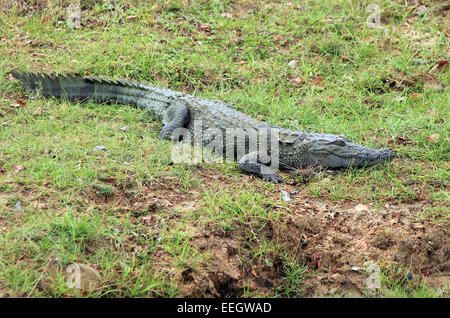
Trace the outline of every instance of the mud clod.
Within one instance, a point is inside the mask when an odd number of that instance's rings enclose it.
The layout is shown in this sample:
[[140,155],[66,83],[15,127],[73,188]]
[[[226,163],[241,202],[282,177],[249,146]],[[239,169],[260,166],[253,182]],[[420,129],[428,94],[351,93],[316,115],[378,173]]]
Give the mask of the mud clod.
[[217,272],[210,275],[210,279],[211,279],[219,297],[240,297],[243,293],[242,288],[237,288],[238,281],[226,273],[224,272]]

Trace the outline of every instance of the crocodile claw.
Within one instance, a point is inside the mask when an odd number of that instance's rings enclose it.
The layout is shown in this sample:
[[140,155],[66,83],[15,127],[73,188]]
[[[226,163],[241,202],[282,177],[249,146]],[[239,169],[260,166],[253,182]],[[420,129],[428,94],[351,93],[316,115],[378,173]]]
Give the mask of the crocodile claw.
[[265,181],[269,181],[273,182],[277,184],[280,183],[284,183],[284,181],[281,176],[279,176],[275,174],[266,174],[262,176],[262,179]]

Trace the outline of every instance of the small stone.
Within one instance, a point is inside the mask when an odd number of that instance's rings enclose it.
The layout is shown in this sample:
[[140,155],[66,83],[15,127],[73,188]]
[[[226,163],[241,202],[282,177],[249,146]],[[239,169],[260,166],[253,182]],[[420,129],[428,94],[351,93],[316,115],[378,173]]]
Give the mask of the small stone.
[[283,190],[281,190],[282,197],[283,201],[291,201],[291,199],[289,193]]
[[413,278],[413,277],[412,273],[408,270],[406,274],[406,276],[408,280],[412,280]]
[[108,150],[107,147],[106,147],[102,145],[98,146],[97,146],[93,148],[94,151],[98,151],[101,150],[106,151]]
[[125,132],[128,130],[129,126],[124,126],[119,129]]
[[22,205],[20,201],[18,201],[15,205],[15,206],[19,211],[23,211]]
[[292,61],[288,62],[288,66],[291,68],[293,68],[293,69],[297,67],[298,61],[299,60],[290,60]]
[[351,271],[359,272],[361,268],[356,266],[352,266],[351,269]]

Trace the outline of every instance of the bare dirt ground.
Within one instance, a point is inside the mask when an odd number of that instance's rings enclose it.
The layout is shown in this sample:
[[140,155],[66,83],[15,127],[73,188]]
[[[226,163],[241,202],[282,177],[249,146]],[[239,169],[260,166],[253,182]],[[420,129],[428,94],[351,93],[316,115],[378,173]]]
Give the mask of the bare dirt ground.
[[[428,203],[424,201],[401,205],[386,203],[381,208],[352,202],[331,202],[319,199],[311,199],[305,191],[296,192],[298,188],[285,183],[281,188],[292,193],[292,201],[282,208],[286,210],[280,219],[266,224],[262,230],[264,237],[277,243],[297,255],[300,262],[306,262],[308,270],[304,280],[302,297],[340,296],[357,297],[368,295],[364,292],[368,276],[363,267],[370,262],[382,264],[388,268],[393,266],[412,269],[394,275],[406,276],[419,287],[425,280],[428,286],[442,289],[442,296],[448,295],[448,282],[450,278],[450,239],[447,227],[426,221],[416,221]],[[257,235],[250,239],[242,227],[225,233],[216,222],[204,224],[192,222],[190,244],[200,253],[210,253],[210,258],[197,270],[188,269],[174,273],[184,294],[191,297],[218,296],[230,296],[243,297],[244,285],[262,295],[272,293],[274,287],[283,283],[283,259],[278,255],[265,255],[266,263],[254,258],[248,247],[260,243]],[[188,193],[180,191],[174,178],[163,178],[161,182],[142,188],[139,196],[131,201],[124,191],[107,200],[92,193],[86,196],[85,200],[121,211],[128,210],[146,210],[145,223],[156,231],[153,235],[157,235],[162,223],[168,226],[184,216],[179,214],[161,216],[160,211],[175,210],[189,212],[199,209],[197,201],[200,192],[193,191]],[[216,171],[198,171],[201,176],[202,183],[211,188],[227,184],[227,176],[216,176]],[[162,251],[154,256],[154,261],[166,267],[171,256]],[[243,182],[260,182],[251,177],[243,175]]]

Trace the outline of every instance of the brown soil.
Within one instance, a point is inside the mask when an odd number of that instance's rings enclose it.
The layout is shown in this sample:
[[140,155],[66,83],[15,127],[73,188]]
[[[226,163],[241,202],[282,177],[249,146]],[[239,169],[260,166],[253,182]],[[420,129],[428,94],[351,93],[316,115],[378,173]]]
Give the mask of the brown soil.
[[[338,296],[363,296],[367,276],[364,272],[364,265],[368,260],[385,267],[397,265],[410,271],[416,281],[426,278],[429,285],[446,289],[450,276],[450,239],[447,227],[426,221],[415,221],[427,202],[404,205],[385,204],[381,209],[369,204],[365,205],[354,202],[331,202],[309,198],[306,192],[301,191],[293,196],[280,220],[267,223],[260,232],[254,233],[251,227],[238,226],[235,230],[224,233],[216,223],[193,223],[191,229],[191,245],[199,252],[212,256],[195,270],[188,268],[177,273],[181,290],[190,297],[242,296],[245,288],[250,288],[252,294],[273,296],[274,287],[283,285],[283,258],[279,255],[266,255],[256,258],[251,252],[250,246],[257,246],[262,239],[273,240],[282,246],[290,255],[294,255],[300,263],[306,262],[308,270],[304,280],[303,291],[299,296],[312,297],[333,295]],[[188,193],[180,190],[177,179],[167,177],[142,188],[140,194],[131,200],[123,190],[117,191],[113,197],[106,200],[88,192],[86,200],[127,210],[143,210],[149,217],[145,219],[149,226],[155,228],[162,222],[174,222],[183,215],[175,215],[175,221],[160,216],[158,212],[176,209],[182,212],[197,210],[201,191]],[[216,177],[216,171],[196,171],[204,186],[210,189],[226,187],[234,182],[225,176]],[[243,174],[241,182],[259,187],[261,182]],[[167,265],[170,261],[170,255],[157,253],[158,263]],[[294,191],[294,187],[284,184],[277,190]],[[281,195],[278,191],[270,195]],[[249,239],[249,230],[253,237]]]

